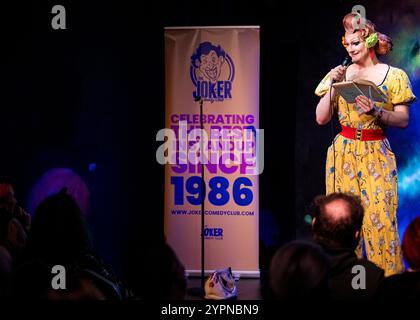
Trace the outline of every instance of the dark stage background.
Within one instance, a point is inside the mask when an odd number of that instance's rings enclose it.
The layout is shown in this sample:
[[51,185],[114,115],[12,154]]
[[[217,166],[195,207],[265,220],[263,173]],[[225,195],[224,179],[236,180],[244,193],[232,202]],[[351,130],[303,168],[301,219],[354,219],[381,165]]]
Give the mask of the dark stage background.
[[[260,99],[261,128],[265,130],[265,167],[260,179],[260,198],[261,268],[265,268],[275,248],[289,240],[308,236],[308,224],[303,221],[313,195],[324,193],[324,165],[326,149],[331,140],[331,127],[318,127],[314,119],[317,99],[313,92],[323,75],[343,60],[345,51],[341,44],[341,19],[356,3],[366,6],[368,17],[385,16],[381,23],[399,24],[395,18],[400,10],[409,11],[415,2],[369,1],[326,1],[285,3],[272,0],[250,1],[223,1],[201,2],[184,0],[171,2],[153,1],[139,4],[129,1],[41,1],[1,4],[0,29],[2,46],[0,96],[2,151],[0,158],[0,180],[10,181],[15,187],[18,199],[26,209],[31,189],[42,174],[52,168],[69,168],[81,176],[90,189],[90,211],[87,217],[96,249],[120,275],[124,274],[124,262],[139,258],[144,250],[163,239],[163,168],[155,161],[155,153],[159,143],[155,141],[156,132],[164,126],[164,52],[163,31],[165,26],[207,25],[261,25],[261,66]],[[56,4],[64,5],[67,13],[67,30],[52,30],[51,25],[51,8]]]

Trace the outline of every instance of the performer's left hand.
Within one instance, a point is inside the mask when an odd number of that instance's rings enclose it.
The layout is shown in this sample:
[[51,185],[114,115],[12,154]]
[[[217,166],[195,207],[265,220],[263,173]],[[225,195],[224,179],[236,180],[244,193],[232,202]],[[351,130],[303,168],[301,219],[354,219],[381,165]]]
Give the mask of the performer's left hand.
[[362,95],[360,95],[356,97],[356,104],[360,107],[363,112],[364,113],[368,114],[372,112],[373,112],[374,108],[374,101],[373,101],[366,97]]

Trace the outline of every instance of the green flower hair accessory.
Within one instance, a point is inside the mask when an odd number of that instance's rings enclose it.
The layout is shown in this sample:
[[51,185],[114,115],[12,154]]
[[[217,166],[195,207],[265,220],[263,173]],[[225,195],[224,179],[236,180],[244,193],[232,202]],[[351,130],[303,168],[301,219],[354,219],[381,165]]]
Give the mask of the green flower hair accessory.
[[371,48],[375,46],[377,44],[378,40],[378,36],[376,32],[371,34],[365,39],[366,46],[367,48]]

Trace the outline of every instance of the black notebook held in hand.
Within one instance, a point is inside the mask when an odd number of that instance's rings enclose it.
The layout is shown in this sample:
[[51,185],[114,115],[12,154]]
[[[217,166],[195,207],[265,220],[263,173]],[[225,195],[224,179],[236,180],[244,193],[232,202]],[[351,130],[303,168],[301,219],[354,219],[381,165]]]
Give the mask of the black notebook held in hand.
[[358,80],[347,81],[336,83],[332,85],[343,98],[349,103],[355,103],[355,98],[360,95],[363,95],[372,100],[376,102],[387,102],[387,96],[372,82],[367,80],[357,79]]

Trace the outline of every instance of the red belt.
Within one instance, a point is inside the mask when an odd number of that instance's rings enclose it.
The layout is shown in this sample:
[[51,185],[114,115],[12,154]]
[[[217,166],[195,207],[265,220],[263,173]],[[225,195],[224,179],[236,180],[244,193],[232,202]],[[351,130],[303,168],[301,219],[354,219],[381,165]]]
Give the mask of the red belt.
[[340,134],[344,137],[351,139],[365,141],[379,140],[383,140],[385,137],[384,131],[381,129],[358,129],[351,127],[343,126],[342,124],[342,130]]

